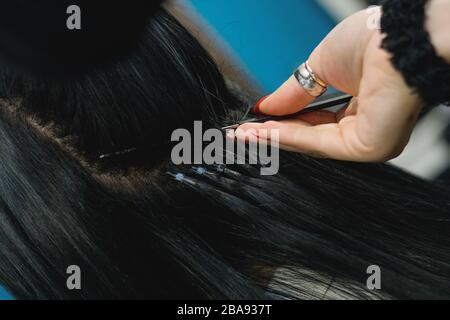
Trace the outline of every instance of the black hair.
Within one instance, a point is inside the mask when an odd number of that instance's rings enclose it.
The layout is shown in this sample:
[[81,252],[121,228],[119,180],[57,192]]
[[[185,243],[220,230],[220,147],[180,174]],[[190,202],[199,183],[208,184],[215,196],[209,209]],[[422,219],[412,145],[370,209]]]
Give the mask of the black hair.
[[[42,76],[68,76],[79,75],[89,71],[96,66],[124,56],[134,49],[136,41],[141,35],[145,27],[147,18],[157,9],[162,0],[133,0],[126,4],[120,1],[98,0],[94,1],[86,0],[5,0],[0,2],[0,57],[20,69],[38,73]],[[74,30],[70,25],[75,15],[79,23]]]
[[[359,164],[312,158],[305,155],[281,153],[281,172],[275,176],[260,176],[259,166],[241,165],[215,166],[173,165],[170,160],[170,133],[178,127],[192,129],[194,120],[202,120],[205,127],[213,128],[232,123],[243,115],[253,101],[227,83],[210,57],[194,38],[164,9],[150,21],[135,50],[127,56],[70,79],[43,79],[3,67],[0,73],[0,281],[15,297],[28,299],[165,298],[233,299],[324,298],[325,293],[313,289],[318,285],[331,286],[338,296],[353,298],[450,298],[450,206],[447,189],[419,179],[385,164]],[[372,265],[380,266],[382,274],[382,290],[371,291],[366,288],[367,268]],[[82,269],[82,290],[68,290],[66,268],[76,264]],[[102,160],[99,155],[130,148],[138,151]]]

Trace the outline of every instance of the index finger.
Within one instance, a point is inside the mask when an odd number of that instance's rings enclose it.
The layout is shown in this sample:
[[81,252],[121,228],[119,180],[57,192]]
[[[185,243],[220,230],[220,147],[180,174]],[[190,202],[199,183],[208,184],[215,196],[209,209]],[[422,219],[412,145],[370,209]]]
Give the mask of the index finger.
[[293,74],[288,80],[271,95],[266,98],[260,105],[259,108],[260,112],[265,114],[277,116],[295,113],[315,100],[315,98],[306,91],[298,82]]

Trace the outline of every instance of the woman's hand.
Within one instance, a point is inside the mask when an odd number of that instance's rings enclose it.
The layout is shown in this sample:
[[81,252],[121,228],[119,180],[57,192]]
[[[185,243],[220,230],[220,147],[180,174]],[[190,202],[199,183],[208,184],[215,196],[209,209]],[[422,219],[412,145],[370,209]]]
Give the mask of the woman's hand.
[[[244,124],[236,132],[237,139],[248,136],[245,131],[252,129],[253,135],[257,135],[259,139],[266,140],[265,131],[257,129],[279,129],[280,148],[290,151],[302,152],[315,156],[363,162],[376,162],[389,160],[399,155],[407,144],[421,109],[421,99],[407,86],[399,72],[391,65],[388,53],[381,48],[382,36],[378,28],[370,28],[374,15],[381,16],[379,7],[376,12],[362,11],[350,17],[337,26],[314,51],[309,60],[312,71],[328,84],[355,97],[348,107],[336,113],[320,111],[302,116],[297,119],[280,122],[269,122],[262,124]],[[297,112],[312,102],[314,98],[307,93],[293,76],[260,105],[260,112],[270,115],[283,115]]]

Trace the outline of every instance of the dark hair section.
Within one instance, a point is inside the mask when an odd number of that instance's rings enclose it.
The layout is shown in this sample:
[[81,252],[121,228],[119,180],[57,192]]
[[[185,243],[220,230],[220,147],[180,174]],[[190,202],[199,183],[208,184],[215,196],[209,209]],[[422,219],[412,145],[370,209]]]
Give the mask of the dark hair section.
[[[134,45],[144,30],[148,16],[157,10],[162,0],[132,0],[126,3],[120,1],[94,0],[2,0],[0,4],[0,50],[2,58],[18,67],[45,76],[71,76],[75,74],[81,74],[90,70],[96,65],[107,62],[125,55],[134,49]],[[73,30],[66,24],[76,15],[80,23],[77,30]]]
[[[230,90],[215,64],[194,38],[163,9],[149,23],[135,50],[127,56],[71,79],[45,80],[3,67],[0,74],[0,281],[15,297],[27,299],[166,298],[237,299],[296,298],[320,299],[325,296],[311,289],[319,283],[328,284],[327,279],[333,279],[333,290],[343,296],[359,299],[386,298],[450,298],[450,206],[447,189],[418,179],[385,164],[359,164],[315,159],[299,154],[281,153],[281,172],[273,177],[260,176],[258,166],[243,165],[223,166],[176,166],[170,163],[170,133],[177,128],[191,128],[195,120],[202,120],[205,127],[218,127],[241,117],[249,104],[245,96]],[[382,291],[366,290],[367,267],[378,264],[382,271]],[[76,264],[82,269],[82,290],[68,290],[66,268]],[[102,162],[98,155],[134,147],[140,151]],[[276,277],[271,276],[281,267],[284,271]],[[182,179],[174,179],[170,174],[178,174]]]

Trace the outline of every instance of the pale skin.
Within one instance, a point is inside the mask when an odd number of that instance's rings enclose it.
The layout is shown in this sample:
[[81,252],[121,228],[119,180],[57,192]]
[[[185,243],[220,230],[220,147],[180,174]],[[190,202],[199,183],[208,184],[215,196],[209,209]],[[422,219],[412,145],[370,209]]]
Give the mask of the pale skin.
[[[292,120],[259,124],[244,124],[236,130],[235,135],[238,139],[257,139],[264,143],[271,138],[263,133],[268,131],[259,129],[279,129],[280,148],[289,151],[305,153],[313,156],[360,162],[383,162],[396,157],[403,151],[409,140],[423,105],[422,101],[405,82],[400,73],[395,70],[391,63],[389,54],[380,47],[383,36],[377,28],[368,28],[368,21],[373,15],[374,11],[361,11],[349,17],[335,28],[312,53],[309,59],[310,66],[315,73],[328,84],[355,97],[348,107],[336,113],[325,111],[316,112]],[[314,100],[298,83],[295,78],[291,77],[261,104],[260,109],[264,114],[273,115],[291,114],[302,109]],[[426,25],[438,54],[450,63],[450,0],[431,0],[427,8],[428,20]]]

